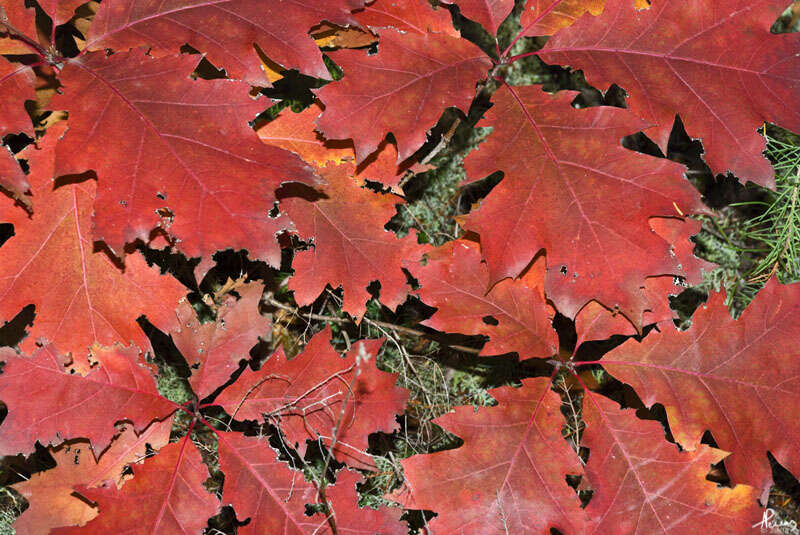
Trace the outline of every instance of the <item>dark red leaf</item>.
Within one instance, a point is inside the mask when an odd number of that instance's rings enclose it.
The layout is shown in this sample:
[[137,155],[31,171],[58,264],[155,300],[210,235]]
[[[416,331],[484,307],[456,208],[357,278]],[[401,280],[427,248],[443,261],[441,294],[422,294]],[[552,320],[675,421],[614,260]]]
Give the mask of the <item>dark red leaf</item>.
[[616,83],[628,91],[627,105],[632,112],[652,124],[646,131],[665,151],[676,113],[680,115],[690,136],[703,140],[706,161],[715,173],[730,171],[742,178],[767,186],[774,185],[773,170],[762,154],[766,141],[756,132],[766,120],[800,132],[800,113],[796,104],[800,96],[800,33],[774,34],[769,31],[777,17],[787,6],[786,0],[732,0],[723,6],[713,0],[703,0],[688,4],[665,0],[653,0],[649,10],[636,10],[630,0],[608,0],[605,10],[599,17],[586,16],[551,39],[540,53],[545,61],[585,70],[588,82],[600,88]]
[[583,470],[578,458],[561,435],[563,420],[560,410],[561,400],[550,388],[551,382],[544,378],[523,380],[522,388],[503,387],[489,392],[498,402],[498,406],[480,408],[476,414],[472,407],[457,407],[454,413],[444,415],[433,421],[458,436],[465,442],[460,448],[430,454],[413,456],[402,461],[406,481],[411,493],[410,507],[432,510],[439,514],[428,522],[432,533],[468,535],[546,534],[552,527],[564,533],[583,533],[585,516],[575,492],[567,485],[565,474],[581,474]]
[[178,0],[168,3],[153,1],[117,0],[102,4],[92,25],[87,47],[91,50],[110,48],[120,50],[146,46],[159,56],[174,53],[185,43],[206,54],[209,60],[217,66],[225,69],[229,76],[256,85],[268,85],[255,45],[273,61],[286,69],[295,68],[308,75],[326,79],[330,76],[315,42],[307,32],[323,21],[341,25],[356,24],[349,11],[364,6],[363,0],[326,0],[322,2],[311,0],[224,0],[211,2],[204,0]]
[[138,348],[117,346],[108,348],[94,347],[90,357],[75,354],[71,359],[59,353],[51,344],[36,351],[32,356],[20,355],[9,348],[0,348],[0,361],[5,362],[0,383],[0,398],[8,408],[8,414],[0,428],[0,451],[4,455],[13,455],[22,452],[33,452],[36,441],[46,446],[74,438],[88,438],[96,452],[104,451],[116,433],[115,422],[128,421],[133,423],[134,430],[140,431],[148,426],[152,420],[166,418],[177,406],[159,395],[149,369],[141,362]]
[[418,260],[427,248],[418,244],[414,232],[401,239],[383,227],[396,212],[395,205],[402,202],[401,198],[391,194],[380,194],[357,186],[351,175],[352,167],[347,165],[329,165],[320,171],[327,184],[320,189],[326,196],[313,202],[300,198],[283,199],[280,205],[294,221],[301,239],[313,238],[313,248],[297,252],[293,261],[294,275],[289,281],[289,288],[294,291],[296,302],[302,306],[312,303],[324,290],[328,283],[335,288],[341,285],[344,290],[342,310],[358,318],[364,315],[370,295],[367,288],[372,281],[380,281],[380,301],[393,310],[406,299],[409,288],[402,267],[404,262]]
[[506,176],[479,207],[465,218],[465,227],[480,233],[482,250],[489,267],[490,284],[506,277],[517,277],[542,248],[547,252],[546,294],[560,312],[571,318],[592,298],[625,314],[638,327],[648,303],[642,290],[647,276],[682,273],[666,242],[650,229],[649,217],[674,214],[677,207],[687,213],[704,210],[697,193],[683,175],[683,168],[676,163],[623,149],[619,139],[646,126],[623,108],[599,107],[577,110],[568,105],[575,95],[572,91],[549,96],[534,86],[510,88],[506,85],[493,96],[495,104],[486,115],[485,125],[495,129],[481,146],[467,156],[465,163],[468,176],[474,181],[501,169]]
[[[280,262],[280,250],[273,236],[289,224],[283,219],[271,219],[268,214],[275,200],[274,190],[285,181],[314,182],[314,173],[293,154],[262,144],[246,123],[265,107],[249,97],[247,85],[227,80],[192,80],[188,77],[199,58],[189,55],[153,59],[139,51],[111,54],[93,53],[68,61],[60,77],[65,93],[54,98],[50,107],[70,111],[70,127],[57,151],[56,176],[94,170],[98,177],[94,237],[104,241],[119,255],[125,244],[138,239],[147,240],[152,229],[160,225],[179,241],[177,247],[191,257],[207,257],[221,248],[247,249],[252,256],[277,266]],[[108,140],[115,140],[110,150]]]
[[330,346],[331,330],[327,327],[312,338],[302,353],[288,361],[281,349],[271,356],[257,372],[246,370],[238,381],[223,391],[214,403],[220,405],[236,419],[261,420],[264,414],[271,421],[279,421],[282,430],[292,445],[297,444],[301,457],[306,452],[306,440],[318,440],[321,436],[323,443],[330,444],[333,434],[337,433],[336,457],[343,459],[350,458],[360,462],[368,458],[364,452],[368,445],[368,435],[378,431],[390,432],[397,427],[395,416],[403,411],[408,395],[407,391],[395,385],[396,375],[379,370],[374,362],[383,340],[360,340],[343,358]]
[[261,315],[258,310],[260,299],[263,292],[263,284],[253,282],[236,288],[241,297],[238,301],[232,296],[228,296],[226,302],[218,309],[215,322],[200,323],[194,309],[188,301],[182,302],[177,311],[180,328],[170,334],[173,341],[193,371],[189,380],[193,390],[200,400],[205,398],[226,382],[238,367],[240,360],[249,360],[249,351],[259,342],[259,337],[268,334],[271,323],[269,319]]
[[722,295],[714,294],[708,303],[694,314],[692,327],[686,331],[677,331],[669,322],[660,326],[661,332],[652,332],[640,342],[631,340],[606,355],[601,362],[613,376],[633,387],[648,406],[658,402],[665,406],[673,435],[678,443],[690,450],[697,448],[704,431],[708,428],[721,449],[733,453],[726,461],[726,467],[734,483],[746,483],[763,490],[771,483],[772,475],[767,450],[792,473],[800,473],[800,455],[794,446],[800,439],[800,428],[797,423],[795,401],[800,389],[794,379],[800,376],[800,363],[796,342],[800,321],[800,285],[782,286],[773,279],[760,293],[737,321],[731,318]]

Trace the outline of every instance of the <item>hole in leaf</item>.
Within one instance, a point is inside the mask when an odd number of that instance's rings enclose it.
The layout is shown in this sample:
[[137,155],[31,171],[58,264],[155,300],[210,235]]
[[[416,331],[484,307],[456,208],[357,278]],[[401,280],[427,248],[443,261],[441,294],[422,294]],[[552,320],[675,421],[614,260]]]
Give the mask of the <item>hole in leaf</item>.
[[499,325],[499,321],[491,315],[487,315],[482,318],[482,320],[485,324],[495,326]]

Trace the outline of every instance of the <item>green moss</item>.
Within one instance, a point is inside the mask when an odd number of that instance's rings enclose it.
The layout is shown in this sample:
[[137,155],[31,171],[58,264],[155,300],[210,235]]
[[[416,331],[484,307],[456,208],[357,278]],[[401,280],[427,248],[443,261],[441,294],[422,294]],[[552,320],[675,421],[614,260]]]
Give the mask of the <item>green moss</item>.
[[26,507],[24,498],[14,491],[6,487],[0,487],[0,535],[15,535],[15,530],[12,526],[13,524]]

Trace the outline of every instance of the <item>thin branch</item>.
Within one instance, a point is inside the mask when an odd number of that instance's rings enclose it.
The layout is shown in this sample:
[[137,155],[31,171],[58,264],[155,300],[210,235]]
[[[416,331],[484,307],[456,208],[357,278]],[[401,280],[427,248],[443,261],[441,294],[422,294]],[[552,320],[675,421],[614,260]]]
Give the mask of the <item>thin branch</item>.
[[[301,312],[298,308],[282,303],[274,298],[271,294],[267,293],[262,299],[269,305],[291,313],[297,316],[311,320],[326,321],[339,324],[358,324],[353,319],[319,314]],[[375,327],[387,329],[407,335],[412,336],[433,339],[432,335],[423,331],[387,322],[379,321],[364,317],[362,320],[366,323]],[[455,350],[476,355],[480,354],[480,349],[473,348],[459,345],[440,342]]]

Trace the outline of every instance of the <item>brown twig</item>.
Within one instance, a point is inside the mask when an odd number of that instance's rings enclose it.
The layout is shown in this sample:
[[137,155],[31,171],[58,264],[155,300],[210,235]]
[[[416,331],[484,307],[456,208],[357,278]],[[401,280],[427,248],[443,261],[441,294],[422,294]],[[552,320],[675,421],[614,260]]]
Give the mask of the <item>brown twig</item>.
[[[287,305],[276,300],[271,294],[267,293],[262,299],[269,305],[310,320],[327,321],[340,324],[353,323],[357,323],[350,318],[332,316],[310,313],[302,313],[298,308]],[[364,322],[377,328],[387,329],[407,335],[432,339],[432,335],[423,331],[403,326],[381,321],[374,320],[364,317]],[[480,354],[480,349],[473,348],[459,345],[440,342],[455,350],[476,355]]]

